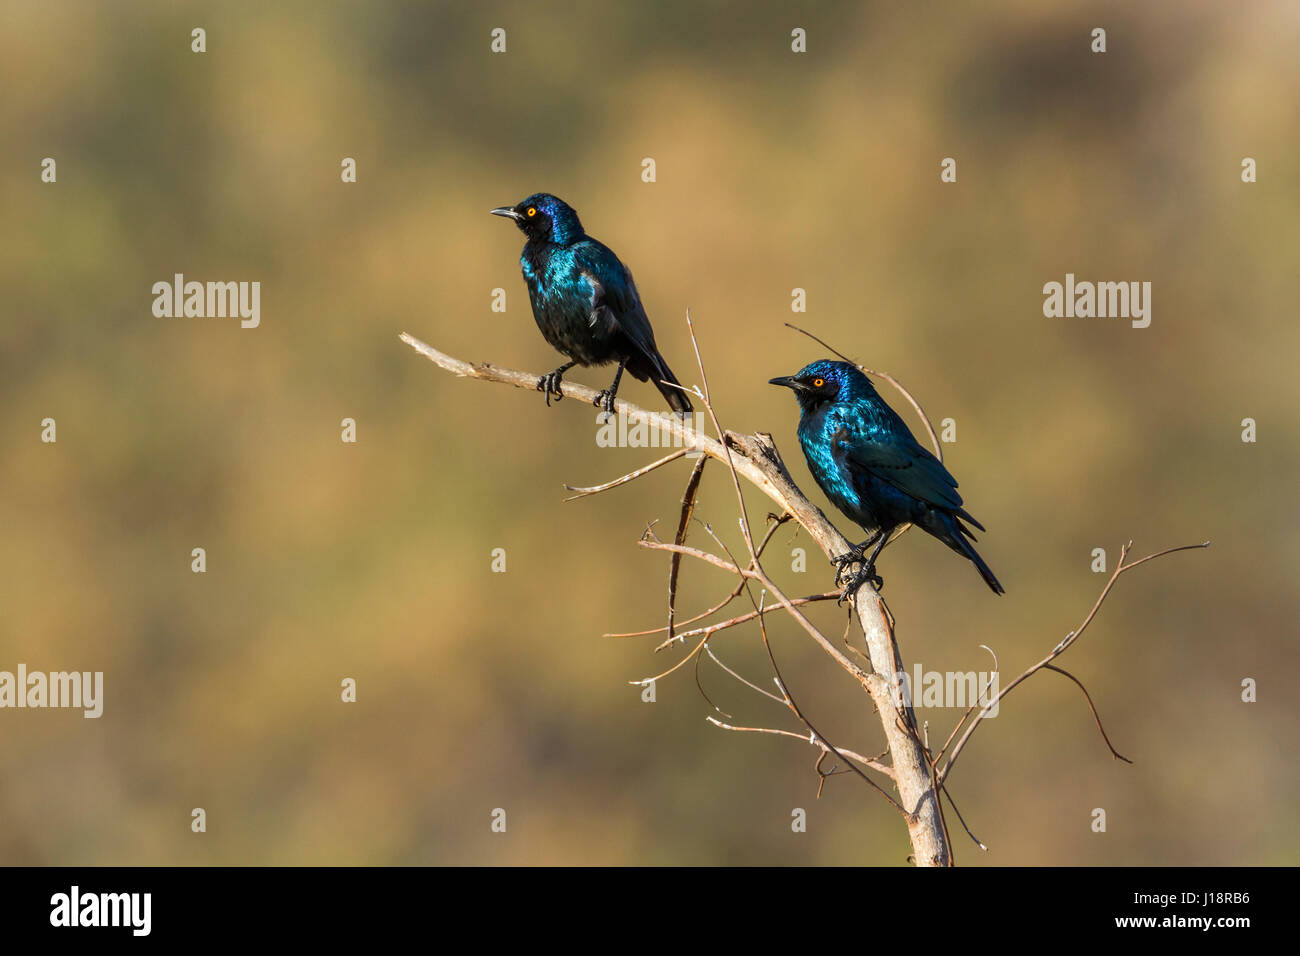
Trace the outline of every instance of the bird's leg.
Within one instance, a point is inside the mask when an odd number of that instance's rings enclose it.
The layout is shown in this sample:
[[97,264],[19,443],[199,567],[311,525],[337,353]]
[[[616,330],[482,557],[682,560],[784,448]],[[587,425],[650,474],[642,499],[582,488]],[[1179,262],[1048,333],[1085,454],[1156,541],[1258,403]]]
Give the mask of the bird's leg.
[[606,414],[612,414],[617,391],[627,360],[623,358],[619,364],[610,388],[598,392],[593,403],[596,407],[601,407]]
[[540,378],[537,383],[536,390],[543,391],[546,396],[546,403],[549,408],[553,396],[558,402],[563,397],[561,387],[563,373],[575,365],[577,361],[570,361]]
[[840,570],[835,573],[838,581],[844,568],[855,562],[860,562],[872,540],[876,545],[867,561],[849,581],[836,604],[842,604],[855,594],[868,581],[875,585],[877,592],[885,586],[885,579],[876,573],[876,558],[880,558],[880,552],[888,542],[893,528],[882,528],[856,548],[836,560],[841,562]]
[[[842,602],[852,597],[864,583],[871,582],[878,591],[883,588],[883,578],[875,572],[875,563],[879,555],[889,538],[889,532],[893,529],[880,529],[875,538],[871,539],[876,541],[875,547],[865,564],[845,586],[838,603]],[[866,542],[861,549],[865,552]]]

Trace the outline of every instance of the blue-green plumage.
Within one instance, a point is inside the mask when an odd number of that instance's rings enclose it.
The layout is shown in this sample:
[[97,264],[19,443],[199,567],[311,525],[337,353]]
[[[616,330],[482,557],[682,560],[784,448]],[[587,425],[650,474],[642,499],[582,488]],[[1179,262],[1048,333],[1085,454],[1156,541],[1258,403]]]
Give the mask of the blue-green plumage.
[[973,562],[992,591],[1004,594],[1002,586],[973,547],[974,536],[963,523],[985,530],[965,509],[954,478],[935,456],[917,442],[909,429],[858,368],[846,362],[817,361],[793,375],[771,381],[793,389],[801,407],[798,438],[816,483],[841,512],[864,528],[872,536],[841,561],[861,560],[868,546],[877,546],[850,588],[875,578],[875,561],[893,529],[912,522]]
[[575,210],[551,194],[537,193],[513,207],[497,208],[492,213],[513,219],[528,238],[521,255],[521,268],[537,325],[548,343],[572,360],[539,380],[538,388],[546,393],[548,402],[558,396],[562,373],[575,364],[589,366],[619,362],[612,386],[601,393],[596,402],[610,412],[624,368],[637,379],[653,381],[674,411],[689,412],[693,407],[656,347],[652,329],[630,271],[606,245],[586,235]]

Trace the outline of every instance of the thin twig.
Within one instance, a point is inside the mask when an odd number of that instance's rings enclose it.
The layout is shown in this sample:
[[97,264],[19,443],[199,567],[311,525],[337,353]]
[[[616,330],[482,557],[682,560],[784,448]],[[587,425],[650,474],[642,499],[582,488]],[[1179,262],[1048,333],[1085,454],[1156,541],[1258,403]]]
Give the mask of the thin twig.
[[[1119,562],[1094,604],[1078,628],[1072,631],[1041,660],[1027,669],[1000,691],[994,699],[983,706],[965,730],[949,757],[942,772],[938,776],[938,782],[942,785],[950,774],[957,759],[970,738],[990,711],[1000,705],[1001,700],[1017,686],[1038,671],[1045,668],[1075,643],[1095,617],[1106,598],[1121,575],[1151,560],[1181,551],[1208,548],[1211,542],[1170,548],[1154,553],[1131,563],[1125,562],[1132,545],[1130,541],[1122,547]],[[1091,707],[1091,697],[1078,679],[1074,680],[1084,692]],[[1112,752],[1119,756],[1107,739],[1106,741]],[[1102,722],[1097,718],[1098,729]]]
[[[683,457],[687,454],[687,449],[680,449],[652,463],[604,484],[590,487],[577,487],[565,484],[566,490],[578,493],[563,500],[571,501],[608,490],[629,482],[673,461]],[[706,459],[701,458],[697,465],[698,469]]]
[[[724,621],[686,631],[679,632],[674,638],[663,642],[655,648],[656,652],[668,647],[674,642],[681,642],[699,635],[711,635],[720,631],[746,623],[758,617],[758,611],[749,611]],[[838,599],[840,591],[833,590],[790,600],[791,605],[797,607],[812,603]],[[763,613],[773,613],[779,609],[775,607],[767,607]],[[744,586],[742,582],[741,592]]]
[[780,671],[771,647],[764,620],[761,613],[761,603],[756,603],[754,608],[760,612],[759,623],[762,639],[778,684],[784,696],[786,705],[808,730],[812,739],[819,741],[824,748],[829,750],[839,758],[905,817],[911,815],[883,789],[856,766],[848,761],[840,750],[830,743],[815,727],[797,704],[789,691],[789,687]]
[[[701,455],[693,468],[683,495],[679,524],[675,537],[675,543],[680,545],[685,543],[688,527],[693,514],[704,468],[708,458]],[[670,561],[667,629],[669,642],[673,641],[675,622],[677,585],[682,555],[673,555]]]
[[[708,609],[682,622],[677,622],[680,627],[698,622],[722,610],[733,600],[740,595],[745,585],[742,580],[722,601]],[[788,512],[779,516],[769,513],[768,518],[771,523],[766,534],[758,546],[758,551],[761,555],[777,529],[782,524],[793,518]],[[668,626],[661,627],[634,632],[622,632],[606,633],[602,636],[609,638],[627,638],[647,636],[668,632]],[[830,597],[839,597],[840,591],[826,592]],[[685,636],[692,636],[701,631],[697,630]],[[684,636],[679,631],[677,637],[678,641]],[[656,650],[668,645],[668,641],[659,646]]]
[[1118,760],[1131,764],[1132,760],[1119,753],[1112,744],[1105,731],[1096,708],[1088,691],[1082,682],[1070,672],[1051,664],[1045,664],[1043,669],[1058,672],[1076,684],[1084,695],[1096,723],[1098,730],[1111,753]]
[[719,728],[735,732],[760,733],[787,737],[818,746],[825,754],[838,755],[852,761],[855,761],[890,778],[893,776],[892,768],[845,748],[831,749],[813,733],[802,734],[782,729],[733,725],[720,721],[710,715],[706,720]]

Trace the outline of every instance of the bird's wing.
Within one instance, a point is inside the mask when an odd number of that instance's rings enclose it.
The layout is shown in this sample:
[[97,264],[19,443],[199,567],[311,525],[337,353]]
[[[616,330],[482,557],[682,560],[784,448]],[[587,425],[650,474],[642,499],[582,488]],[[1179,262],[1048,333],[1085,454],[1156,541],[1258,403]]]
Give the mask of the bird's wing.
[[938,459],[915,441],[909,432],[865,427],[857,427],[845,422],[832,436],[832,448],[835,458],[853,477],[860,478],[868,474],[888,483],[909,496],[937,507],[958,512],[982,530],[981,526],[961,510],[963,502],[957,491],[957,482]]
[[608,336],[619,332],[635,347],[649,358],[657,355],[657,349],[651,327],[630,272],[607,247],[593,240],[588,240],[575,256],[575,266],[592,291],[591,308],[589,323],[595,332]]

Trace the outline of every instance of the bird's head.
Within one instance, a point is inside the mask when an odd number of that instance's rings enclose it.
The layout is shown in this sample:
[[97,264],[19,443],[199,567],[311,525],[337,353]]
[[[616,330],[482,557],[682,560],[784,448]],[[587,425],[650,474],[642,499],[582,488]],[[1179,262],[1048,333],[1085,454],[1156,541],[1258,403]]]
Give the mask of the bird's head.
[[804,414],[812,413],[827,403],[846,401],[875,391],[864,374],[854,365],[839,361],[819,360],[808,365],[795,374],[771,379],[770,384],[789,387],[794,393]]
[[583,228],[575,210],[557,197],[546,193],[535,193],[512,207],[502,207],[491,210],[492,214],[512,219],[523,233],[531,240],[550,242],[563,245],[576,241],[584,236]]

